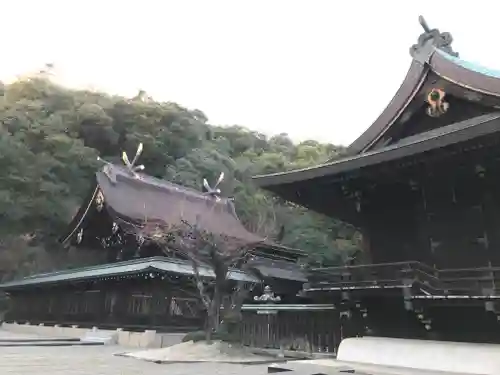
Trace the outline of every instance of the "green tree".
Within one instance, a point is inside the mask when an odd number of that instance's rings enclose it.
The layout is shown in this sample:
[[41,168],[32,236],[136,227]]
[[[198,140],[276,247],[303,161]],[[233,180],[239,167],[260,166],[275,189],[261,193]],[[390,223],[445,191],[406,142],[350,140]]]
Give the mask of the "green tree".
[[203,177],[213,181],[221,171],[226,176],[221,187],[224,195],[234,196],[238,215],[247,227],[272,239],[280,238],[283,244],[309,251],[311,262],[339,263],[347,253],[358,247],[357,232],[340,221],[324,217],[283,201],[254,186],[251,180],[252,175],[277,172],[314,165],[338,157],[343,151],[342,147],[310,140],[295,145],[285,133],[270,137],[240,126],[225,127],[210,125],[207,116],[198,109],[190,110],[172,102],[155,102],[144,92],[131,99],[83,90],[70,90],[54,84],[45,70],[41,73],[9,84],[0,84],[0,184],[1,256],[5,259],[4,274],[28,273],[65,266],[103,261],[99,256],[82,256],[67,253],[58,248],[56,239],[64,230],[90,188],[94,174],[98,167],[97,155],[116,162],[122,150],[133,153],[139,141],[145,145],[141,161],[146,167],[146,173],[190,187],[201,188]]

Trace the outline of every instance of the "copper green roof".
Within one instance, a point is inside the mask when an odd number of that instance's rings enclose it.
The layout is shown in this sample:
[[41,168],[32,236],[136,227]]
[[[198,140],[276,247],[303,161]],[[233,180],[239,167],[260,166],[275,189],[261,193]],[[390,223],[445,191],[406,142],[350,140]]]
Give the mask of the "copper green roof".
[[458,65],[459,65],[468,70],[476,72],[486,76],[489,76],[495,78],[500,78],[500,70],[488,68],[483,66],[479,64],[464,60],[440,50],[436,50],[436,52],[446,59]]
[[[39,274],[16,280],[0,284],[0,290],[5,290],[13,288],[38,285],[79,281],[140,274],[148,272],[163,273],[172,273],[182,275],[194,275],[193,268],[189,261],[175,259],[164,257],[153,257],[115,263],[75,269],[71,269],[49,273]],[[239,270],[231,270],[228,276],[232,280],[252,282],[261,282],[257,277]],[[200,269],[200,275],[206,277],[211,278],[215,277],[213,270],[207,266],[202,266]]]

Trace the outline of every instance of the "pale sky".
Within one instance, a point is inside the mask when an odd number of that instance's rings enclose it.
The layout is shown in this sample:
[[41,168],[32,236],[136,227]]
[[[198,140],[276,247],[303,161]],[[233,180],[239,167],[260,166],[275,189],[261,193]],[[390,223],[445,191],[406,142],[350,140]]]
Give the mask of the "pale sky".
[[61,1],[47,0],[0,1],[1,25],[3,29],[0,60],[0,78],[5,80],[40,69],[47,63],[54,63],[57,80],[69,86],[91,88],[132,97],[141,88],[158,100],[174,101],[184,106],[203,110],[212,124],[245,126],[271,135],[286,132],[296,141],[311,139],[347,145],[366,129],[390,101],[404,78],[410,63],[409,49],[421,32],[417,17],[424,14],[430,26],[451,32],[454,38],[453,46],[463,58],[493,68],[500,68],[500,54],[498,47],[500,3],[496,1],[406,1],[384,0],[371,1],[299,0],[141,0],[84,0]]

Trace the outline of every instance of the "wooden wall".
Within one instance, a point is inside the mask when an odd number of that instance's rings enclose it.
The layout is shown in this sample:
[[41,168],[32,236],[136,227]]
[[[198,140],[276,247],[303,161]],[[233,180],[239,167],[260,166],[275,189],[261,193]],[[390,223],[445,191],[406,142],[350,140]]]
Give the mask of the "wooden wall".
[[417,260],[441,268],[462,268],[500,266],[500,194],[500,161],[496,152],[488,152],[484,151],[457,155],[442,162],[422,165],[397,176],[389,176],[385,181],[379,180],[363,193],[363,211],[364,229],[370,242],[369,248],[374,263],[394,262],[408,260]]
[[34,323],[55,323],[59,324],[98,325],[102,327],[157,327],[175,330],[196,330],[204,325],[204,313],[196,293],[180,285],[174,286],[165,281],[157,281],[145,280],[141,282],[129,280],[121,280],[88,284],[72,285],[10,292],[10,307],[6,316],[6,320],[27,321]]

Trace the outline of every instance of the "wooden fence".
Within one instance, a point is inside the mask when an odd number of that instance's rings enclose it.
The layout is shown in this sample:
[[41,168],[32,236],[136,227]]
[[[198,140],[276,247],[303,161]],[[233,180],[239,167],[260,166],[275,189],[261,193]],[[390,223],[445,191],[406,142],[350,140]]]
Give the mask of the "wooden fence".
[[243,321],[240,327],[239,336],[241,342],[245,345],[259,348],[289,350],[317,353],[334,353],[341,341],[341,328],[338,311],[331,305],[264,305],[244,305],[242,309]]

